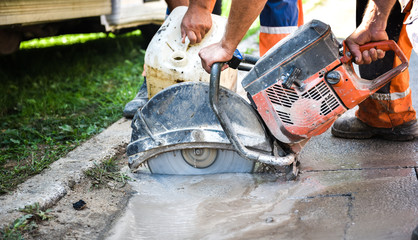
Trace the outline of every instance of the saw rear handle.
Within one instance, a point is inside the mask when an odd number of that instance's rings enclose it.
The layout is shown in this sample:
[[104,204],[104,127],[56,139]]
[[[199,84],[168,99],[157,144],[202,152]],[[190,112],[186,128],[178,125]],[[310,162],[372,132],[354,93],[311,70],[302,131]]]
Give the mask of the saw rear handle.
[[[364,51],[373,48],[385,51],[393,51],[399,59],[401,63],[397,66],[372,80],[364,79],[357,75],[353,67],[353,56],[349,53],[345,42],[343,42],[343,57],[340,58],[339,62],[336,62],[337,68],[328,72],[326,76],[327,81],[332,85],[334,91],[336,92],[340,99],[344,104],[346,108],[350,109],[358,105],[359,101],[361,102],[389,82],[394,77],[398,75],[408,67],[408,61],[407,59],[397,44],[393,40],[388,41],[374,42],[360,46],[360,51]],[[355,88],[355,91],[351,90]]]
[[[296,158],[295,154],[291,153],[284,156],[280,156],[277,152],[279,151],[274,151],[273,155],[263,154],[246,148],[239,138],[235,130],[231,121],[228,116],[223,110],[219,103],[219,96],[220,76],[222,67],[224,63],[214,63],[212,66],[210,80],[209,99],[211,107],[220,123],[223,129],[229,140],[234,147],[237,152],[240,156],[249,160],[256,161],[271,165],[282,166],[288,166],[295,162]],[[237,50],[234,54],[234,58],[239,58],[237,59],[233,59],[234,63],[228,62],[231,67],[239,67],[240,63],[243,62],[251,64],[255,64],[258,60],[258,58],[249,56],[242,56]]]
[[[378,49],[385,51],[393,51],[398,58],[401,62],[399,65],[376,78],[372,80],[363,79],[370,82],[370,90],[374,90],[380,87],[405,70],[408,66],[408,60],[402,51],[396,43],[392,40],[385,41],[373,42],[360,46],[360,51],[362,52],[366,50],[369,50],[373,48]],[[348,52],[348,48],[346,45],[345,40],[343,43],[343,56],[340,61],[344,64],[352,64],[353,58],[352,54]],[[359,76],[355,76],[359,79],[361,79]]]

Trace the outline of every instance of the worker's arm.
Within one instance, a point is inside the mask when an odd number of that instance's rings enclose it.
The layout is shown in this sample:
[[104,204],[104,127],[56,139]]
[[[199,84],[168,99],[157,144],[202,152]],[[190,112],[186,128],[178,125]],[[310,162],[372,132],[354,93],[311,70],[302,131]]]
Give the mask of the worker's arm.
[[215,0],[190,0],[188,9],[183,19],[181,25],[182,41],[184,44],[186,35],[189,39],[191,44],[199,43],[203,39],[207,32],[211,29],[212,25],[212,20],[211,13],[213,9],[215,4]]
[[347,45],[357,64],[368,64],[379,59],[384,57],[385,53],[380,50],[377,51],[373,48],[368,51],[360,52],[359,46],[371,42],[377,41],[388,40],[388,36],[386,32],[387,21],[391,10],[396,2],[396,0],[370,0],[367,7],[361,23],[360,25],[346,40]]
[[226,28],[224,35],[221,41],[204,48],[198,53],[202,60],[202,67],[209,73],[214,62],[225,62],[231,59],[235,50],[251,25],[262,10],[267,0],[232,0],[231,9],[230,11]]

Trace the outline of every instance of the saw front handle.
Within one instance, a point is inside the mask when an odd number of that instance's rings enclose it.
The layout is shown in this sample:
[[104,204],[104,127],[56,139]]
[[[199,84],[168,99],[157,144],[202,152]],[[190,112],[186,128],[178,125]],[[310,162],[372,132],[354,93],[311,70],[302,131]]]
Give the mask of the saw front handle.
[[220,76],[222,67],[224,63],[214,63],[212,66],[210,80],[209,99],[211,107],[218,119],[225,133],[237,152],[240,156],[249,160],[261,162],[267,164],[281,166],[288,166],[295,162],[296,158],[294,154],[291,153],[285,156],[280,156],[276,154],[278,156],[269,155],[260,153],[246,148],[239,138],[235,130],[231,121],[228,116],[219,105],[219,96]]

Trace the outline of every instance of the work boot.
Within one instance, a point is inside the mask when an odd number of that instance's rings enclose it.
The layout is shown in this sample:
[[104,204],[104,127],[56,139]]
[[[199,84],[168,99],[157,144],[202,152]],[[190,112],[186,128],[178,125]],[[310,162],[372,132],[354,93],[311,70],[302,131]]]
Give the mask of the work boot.
[[137,94],[134,99],[127,103],[124,108],[123,112],[123,116],[127,118],[132,119],[139,108],[142,108],[148,101],[148,97],[147,88],[146,79],[144,76],[144,81]]
[[346,119],[337,119],[333,125],[331,131],[332,135],[336,137],[352,139],[364,139],[373,138],[373,137],[396,141],[407,141],[414,140],[418,135],[418,126],[417,119],[392,128],[378,128],[370,126],[355,117]]
[[411,240],[418,240],[418,225],[414,230],[411,237]]

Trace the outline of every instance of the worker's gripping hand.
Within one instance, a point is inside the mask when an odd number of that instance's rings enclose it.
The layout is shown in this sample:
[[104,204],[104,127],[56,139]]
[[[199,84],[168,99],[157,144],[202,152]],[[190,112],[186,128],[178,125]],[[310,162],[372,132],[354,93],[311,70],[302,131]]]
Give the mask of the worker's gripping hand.
[[181,25],[182,43],[186,43],[185,42],[186,35],[190,41],[190,44],[200,43],[206,34],[212,27],[212,19],[210,10],[199,6],[193,6],[191,5],[183,18]]
[[361,52],[360,50],[360,46],[370,42],[388,40],[388,36],[385,30],[374,29],[371,27],[361,25],[346,39],[346,43],[354,59],[356,64],[369,64],[372,62],[382,58],[385,56],[385,52],[381,50],[377,50],[374,48]]
[[[226,47],[221,43],[223,42],[220,42],[213,44],[201,49],[199,53],[200,59],[201,57],[202,66],[205,70],[206,72],[210,73],[212,65],[217,62],[226,62],[230,60],[233,56],[233,54],[235,50],[235,48],[230,48]],[[229,66],[225,63],[222,69],[223,70],[225,69]]]

